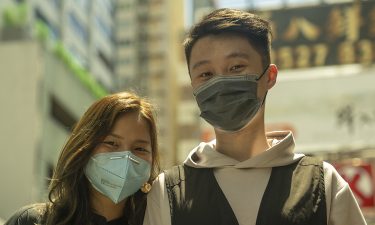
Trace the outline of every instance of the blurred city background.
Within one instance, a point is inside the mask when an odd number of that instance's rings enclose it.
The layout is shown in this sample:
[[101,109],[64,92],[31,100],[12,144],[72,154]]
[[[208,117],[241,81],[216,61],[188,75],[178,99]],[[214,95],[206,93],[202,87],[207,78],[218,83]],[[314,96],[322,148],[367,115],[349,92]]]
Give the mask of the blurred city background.
[[296,151],[317,156],[332,163],[349,183],[369,223],[374,221],[375,113],[375,0],[364,1],[322,0],[23,0],[0,0],[0,181],[0,224],[21,206],[46,199],[48,179],[51,175],[59,153],[72,127],[92,102],[109,93],[125,90],[132,90],[143,96],[147,96],[159,108],[157,113],[162,167],[166,168],[182,162],[190,150],[201,141],[207,141],[214,138],[213,130],[199,117],[199,111],[193,97],[182,46],[184,36],[193,23],[215,8],[229,7],[242,9],[258,13],[272,22],[273,32],[273,45],[272,60],[280,69],[277,85],[268,93],[266,115],[267,130],[293,130],[297,142]]

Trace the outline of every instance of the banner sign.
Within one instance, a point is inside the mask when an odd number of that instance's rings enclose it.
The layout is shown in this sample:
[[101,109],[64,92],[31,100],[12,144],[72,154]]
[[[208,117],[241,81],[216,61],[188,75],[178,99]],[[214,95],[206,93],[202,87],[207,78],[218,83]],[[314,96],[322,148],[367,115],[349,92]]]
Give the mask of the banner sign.
[[272,22],[273,32],[272,57],[272,61],[282,69],[302,68],[331,65],[353,64],[358,63],[368,65],[375,62],[375,1],[357,1],[343,4],[321,5],[312,7],[294,8],[261,12],[260,14]]
[[375,207],[374,200],[374,194],[373,179],[372,168],[371,164],[352,165],[348,164],[335,164],[335,166],[340,175],[347,181],[351,189],[355,196],[360,207]]

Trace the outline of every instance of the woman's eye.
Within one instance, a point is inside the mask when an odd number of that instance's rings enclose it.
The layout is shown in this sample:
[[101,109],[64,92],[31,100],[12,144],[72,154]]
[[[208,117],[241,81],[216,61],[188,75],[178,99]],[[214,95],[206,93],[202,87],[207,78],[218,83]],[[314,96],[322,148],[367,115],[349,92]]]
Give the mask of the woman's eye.
[[109,146],[113,147],[117,147],[118,145],[116,142],[112,141],[103,141],[103,143]]
[[151,151],[147,149],[142,147],[138,147],[133,149],[135,150],[133,151],[140,152],[146,152],[144,153],[149,152]]

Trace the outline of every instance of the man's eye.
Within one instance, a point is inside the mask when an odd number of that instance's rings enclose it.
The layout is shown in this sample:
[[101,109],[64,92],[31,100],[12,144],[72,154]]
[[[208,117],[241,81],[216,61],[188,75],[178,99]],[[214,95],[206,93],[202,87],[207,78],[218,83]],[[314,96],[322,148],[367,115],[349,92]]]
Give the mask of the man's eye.
[[231,73],[233,70],[233,72],[240,71],[246,66],[242,65],[234,65],[236,66],[232,66],[230,69]]
[[201,73],[199,76],[200,78],[207,79],[212,77],[214,75],[210,72],[204,72],[206,73]]

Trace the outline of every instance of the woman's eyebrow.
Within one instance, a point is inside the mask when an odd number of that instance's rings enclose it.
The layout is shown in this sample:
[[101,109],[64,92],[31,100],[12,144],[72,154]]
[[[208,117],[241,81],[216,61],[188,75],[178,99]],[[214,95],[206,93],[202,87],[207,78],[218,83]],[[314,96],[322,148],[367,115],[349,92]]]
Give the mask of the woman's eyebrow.
[[110,134],[107,135],[110,136],[120,139],[121,139],[125,138],[120,135],[114,133],[110,133]]
[[147,140],[143,139],[138,139],[134,141],[137,143],[150,144],[151,142]]
[[[138,143],[150,144],[151,142],[148,140],[142,138],[138,138],[140,139],[137,139],[133,142]],[[110,133],[110,134],[107,135],[110,136],[111,136],[118,139],[123,139],[125,138],[120,135],[114,133]]]

